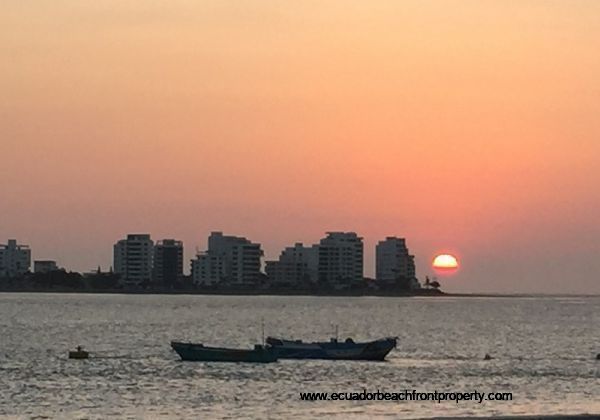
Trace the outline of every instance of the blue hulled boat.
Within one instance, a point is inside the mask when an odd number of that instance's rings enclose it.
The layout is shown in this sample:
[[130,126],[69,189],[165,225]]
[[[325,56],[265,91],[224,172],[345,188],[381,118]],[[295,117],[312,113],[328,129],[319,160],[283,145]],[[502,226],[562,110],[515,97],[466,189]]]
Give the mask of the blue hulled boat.
[[391,337],[383,338],[374,341],[358,343],[349,338],[342,342],[334,338],[327,342],[314,342],[306,343],[300,340],[288,340],[272,337],[268,337],[266,341],[276,352],[278,358],[305,359],[353,360],[362,360],[383,361],[387,355],[397,344],[397,337]]
[[172,341],[171,346],[176,353],[185,361],[199,361],[222,362],[239,362],[262,363],[277,362],[277,353],[271,348],[256,344],[254,349],[234,349],[215,347],[210,347],[199,344],[188,343]]

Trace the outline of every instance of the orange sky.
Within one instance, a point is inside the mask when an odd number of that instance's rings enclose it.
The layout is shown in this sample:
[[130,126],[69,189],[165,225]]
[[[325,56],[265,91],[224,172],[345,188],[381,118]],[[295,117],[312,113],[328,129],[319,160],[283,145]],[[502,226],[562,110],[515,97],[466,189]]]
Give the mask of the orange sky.
[[365,237],[366,275],[373,275],[374,242],[388,235],[406,236],[417,260],[419,276],[430,274],[429,263],[436,251],[450,251],[462,257],[462,270],[442,285],[448,290],[518,292],[600,292],[600,2],[590,1],[300,1],[109,1],[22,0],[4,4],[0,19],[0,243],[12,236],[32,246],[34,258],[54,258],[69,268],[83,270],[111,264],[113,243],[128,232],[150,232],[156,240],[170,236],[184,241],[190,258],[196,246],[204,248],[211,229],[244,235],[263,244],[268,258],[275,258],[282,247],[298,241],[315,242],[328,230],[354,230]]

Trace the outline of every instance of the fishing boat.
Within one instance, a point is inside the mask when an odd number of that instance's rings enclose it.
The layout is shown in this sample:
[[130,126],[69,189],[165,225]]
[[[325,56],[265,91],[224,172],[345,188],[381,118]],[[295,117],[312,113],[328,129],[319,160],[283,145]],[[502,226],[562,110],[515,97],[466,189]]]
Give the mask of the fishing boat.
[[199,344],[171,341],[171,348],[185,361],[233,362],[269,363],[278,361],[276,353],[271,347],[260,345],[255,345],[254,349],[235,349],[204,346],[203,344]]
[[332,338],[329,342],[304,342],[301,340],[289,340],[272,337],[268,337],[266,341],[276,352],[278,358],[301,359],[318,359],[341,360],[362,360],[383,361],[387,355],[397,344],[397,337],[389,337],[367,342],[355,342],[350,337],[344,341],[340,341],[336,338]]

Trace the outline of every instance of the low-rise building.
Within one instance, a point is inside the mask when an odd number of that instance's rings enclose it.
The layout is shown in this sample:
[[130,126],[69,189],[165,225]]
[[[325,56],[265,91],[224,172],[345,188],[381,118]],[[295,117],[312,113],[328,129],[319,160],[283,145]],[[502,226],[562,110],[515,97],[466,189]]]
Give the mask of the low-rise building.
[[55,260],[35,260],[34,263],[34,273],[48,273],[53,271],[57,271],[59,269]]

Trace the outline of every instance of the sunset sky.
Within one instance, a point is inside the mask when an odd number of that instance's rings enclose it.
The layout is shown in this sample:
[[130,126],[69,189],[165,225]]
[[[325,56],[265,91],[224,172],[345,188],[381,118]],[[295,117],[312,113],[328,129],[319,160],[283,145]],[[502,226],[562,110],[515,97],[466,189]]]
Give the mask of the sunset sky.
[[21,0],[3,3],[0,15],[0,244],[13,237],[33,248],[33,259],[54,259],[69,269],[87,271],[99,265],[106,269],[112,264],[112,244],[129,232],[148,232],[156,239],[173,237],[185,241],[187,258],[202,248],[211,229],[241,235],[263,244],[267,259],[275,259],[283,247],[297,242],[314,243],[328,230],[354,230],[365,238],[365,275],[374,275],[374,243],[388,235],[404,236],[416,257],[418,277],[432,274],[431,261],[438,252],[457,254],[462,266],[455,276],[442,279],[443,289],[455,291],[600,293],[600,1],[531,1],[350,1],[130,1]]

